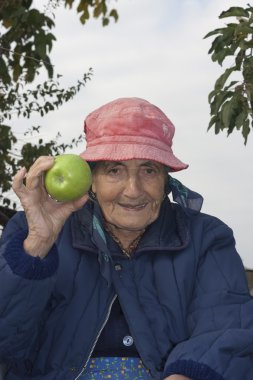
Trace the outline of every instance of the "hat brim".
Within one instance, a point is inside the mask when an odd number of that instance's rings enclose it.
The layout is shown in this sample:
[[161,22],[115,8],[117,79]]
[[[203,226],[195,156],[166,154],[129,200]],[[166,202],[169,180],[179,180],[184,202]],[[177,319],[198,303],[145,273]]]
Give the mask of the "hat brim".
[[113,144],[108,143],[103,145],[95,146],[90,146],[82,153],[80,155],[85,161],[89,161],[93,162],[100,161],[122,161],[134,159],[149,160],[155,161],[165,165],[169,167],[173,171],[179,171],[188,168],[188,164],[186,164],[181,161],[173,154],[172,150],[162,150],[158,148],[152,146],[140,144],[132,144],[122,143],[118,144],[112,143]]

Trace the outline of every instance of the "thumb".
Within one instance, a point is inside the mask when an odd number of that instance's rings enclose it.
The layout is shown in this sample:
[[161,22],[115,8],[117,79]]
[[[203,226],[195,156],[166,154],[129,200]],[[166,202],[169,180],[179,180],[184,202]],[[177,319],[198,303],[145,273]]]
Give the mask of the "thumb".
[[89,198],[88,193],[85,194],[85,195],[78,199],[71,202],[73,206],[73,211],[79,209],[83,207],[86,202],[87,202]]

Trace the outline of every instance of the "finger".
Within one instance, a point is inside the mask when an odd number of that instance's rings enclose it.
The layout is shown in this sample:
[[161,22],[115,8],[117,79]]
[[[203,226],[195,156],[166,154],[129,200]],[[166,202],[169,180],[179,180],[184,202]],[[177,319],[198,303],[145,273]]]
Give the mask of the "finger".
[[53,166],[54,162],[54,158],[49,156],[43,156],[38,158],[30,168],[26,176],[26,187],[30,190],[32,190],[38,187],[43,187],[43,178],[44,172],[48,170],[49,168]]
[[76,210],[84,206],[84,205],[89,199],[89,195],[86,193],[84,196],[74,201],[73,202],[73,206],[75,210]]
[[22,167],[16,174],[13,178],[12,188],[14,192],[18,195],[19,195],[25,190],[24,179],[26,175],[27,172],[25,167]]
[[87,193],[84,196],[78,199],[73,201],[63,202],[58,202],[59,207],[63,209],[61,210],[65,210],[65,212],[69,215],[73,212],[82,207],[88,201],[89,197]]

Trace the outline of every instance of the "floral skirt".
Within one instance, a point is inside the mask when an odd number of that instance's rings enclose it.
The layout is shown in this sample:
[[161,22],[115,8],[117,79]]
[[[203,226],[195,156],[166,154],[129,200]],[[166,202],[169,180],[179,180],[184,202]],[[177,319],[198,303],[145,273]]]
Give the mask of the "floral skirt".
[[80,380],[100,380],[104,379],[131,380],[153,380],[153,377],[149,373],[142,363],[141,359],[137,358],[115,357],[100,357],[96,358],[91,358],[89,361],[83,374],[80,378]]

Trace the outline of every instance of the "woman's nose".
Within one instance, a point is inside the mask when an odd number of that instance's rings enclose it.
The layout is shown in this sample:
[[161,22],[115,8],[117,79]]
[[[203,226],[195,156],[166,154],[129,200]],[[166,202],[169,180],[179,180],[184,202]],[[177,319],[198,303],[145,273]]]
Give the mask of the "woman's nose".
[[137,175],[130,175],[126,181],[125,183],[124,192],[123,190],[124,195],[130,198],[138,198],[142,193],[142,185],[141,181]]

